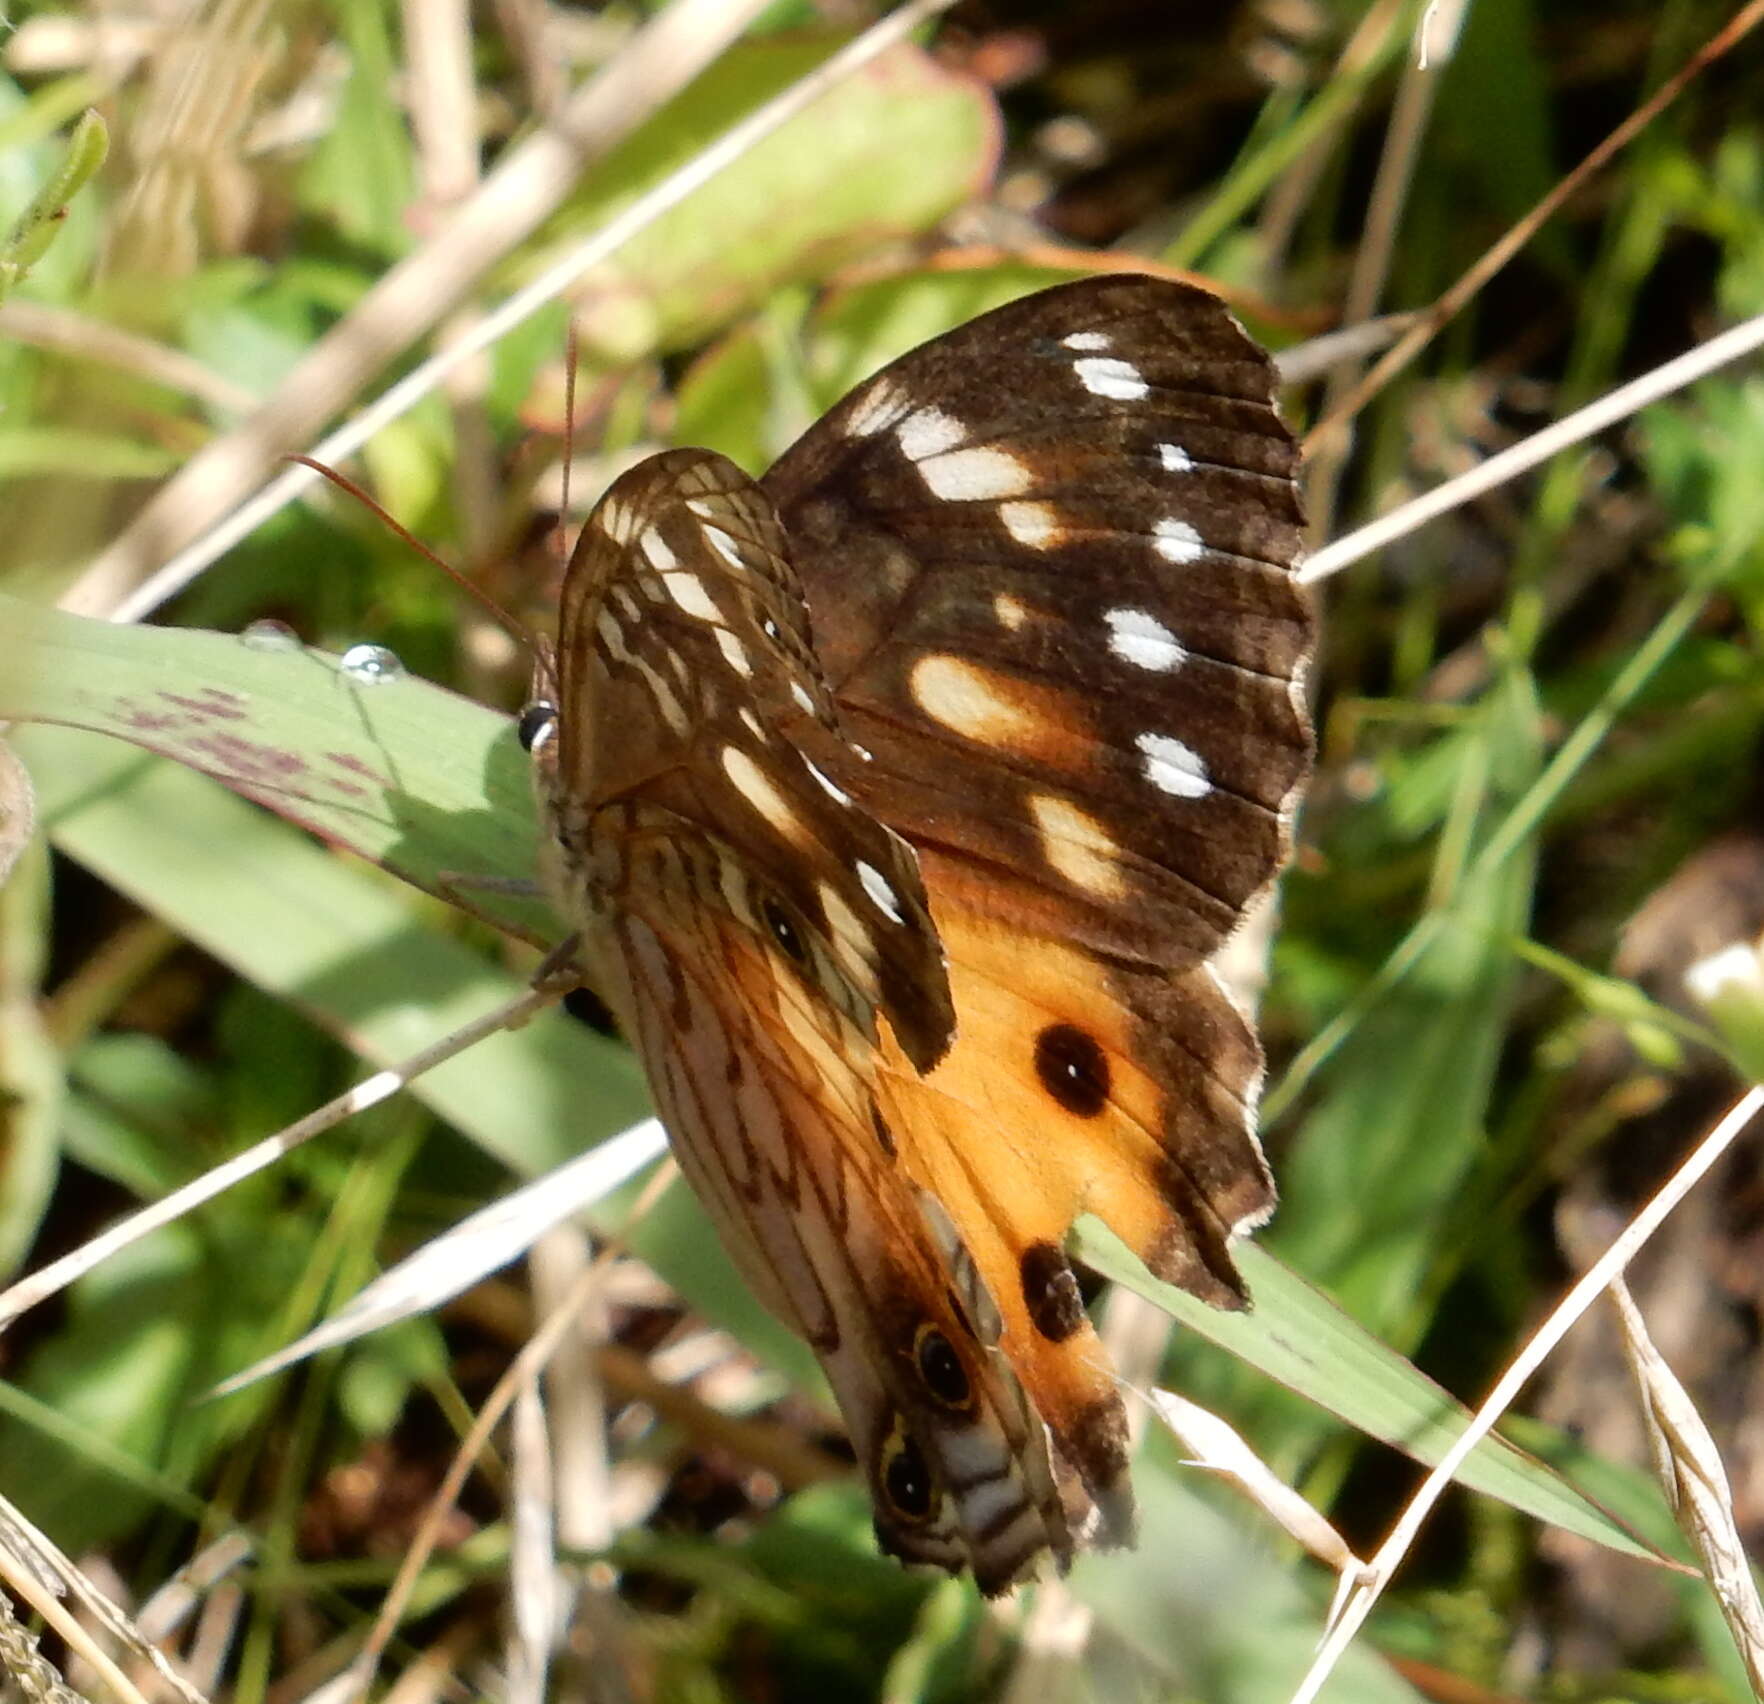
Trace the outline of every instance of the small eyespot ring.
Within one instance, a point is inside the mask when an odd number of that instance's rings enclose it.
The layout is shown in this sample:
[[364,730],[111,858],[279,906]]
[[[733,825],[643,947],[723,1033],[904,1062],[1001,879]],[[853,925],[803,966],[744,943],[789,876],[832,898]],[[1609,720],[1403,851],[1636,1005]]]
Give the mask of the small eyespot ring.
[[775,900],[767,898],[760,904],[763,919],[773,938],[788,957],[798,965],[807,961],[808,950],[800,931],[783,907]]
[[906,1434],[899,1418],[881,1449],[878,1477],[891,1509],[901,1520],[916,1524],[924,1522],[935,1512],[938,1498],[932,1475],[917,1444]]
[[963,1411],[971,1406],[973,1393],[969,1378],[960,1356],[943,1331],[925,1322],[919,1326],[915,1335],[914,1360],[921,1382],[935,1400],[949,1409]]
[[517,722],[517,736],[523,749],[530,753],[534,752],[553,735],[558,721],[558,706],[547,700],[536,700],[523,707]]

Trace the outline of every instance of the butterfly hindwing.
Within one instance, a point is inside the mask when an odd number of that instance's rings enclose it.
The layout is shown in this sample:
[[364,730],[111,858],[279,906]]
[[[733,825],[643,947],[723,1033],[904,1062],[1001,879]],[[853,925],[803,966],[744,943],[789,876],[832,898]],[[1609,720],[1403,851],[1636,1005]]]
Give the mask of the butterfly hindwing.
[[1042,1427],[1008,1361],[995,1355],[997,1320],[965,1298],[944,1242],[874,1110],[874,1049],[862,1029],[774,944],[739,921],[753,901],[728,902],[751,877],[716,844],[696,835],[650,840],[621,893],[599,984],[629,1020],[682,1168],[757,1294],[813,1347],[840,1402],[886,1546],[907,1560],[972,1571],[986,1590],[1003,1590],[1047,1551],[1068,1560],[1075,1542]]
[[1043,1426],[996,1346],[997,1315],[898,1156],[873,1094],[881,1043],[915,1075],[946,1053],[954,1024],[943,957],[912,850],[829,778],[852,763],[807,639],[806,611],[767,501],[731,463],[704,452],[673,452],[648,461],[613,484],[589,521],[566,575],[555,658],[541,684],[559,706],[555,727],[534,742],[551,835],[550,875],[563,907],[582,924],[582,959],[640,1054],[682,1167],[757,1294],[813,1347],[837,1394],[871,1490],[883,1543],[907,1559],[972,1571],[987,1590],[1002,1590],[1047,1552],[1068,1560],[1075,1541]]
[[[573,823],[574,864],[585,868],[590,817],[616,803],[643,806],[641,821],[714,835],[747,868],[766,875],[758,922],[788,949],[816,924],[843,972],[871,1005],[885,1011],[910,1055],[923,1067],[942,1053],[953,1025],[941,955],[912,850],[832,781],[829,771],[848,767],[849,746],[834,732],[830,701],[809,645],[805,605],[770,504],[738,468],[710,451],[673,451],[651,458],[613,483],[589,519],[565,577],[556,649],[561,716],[552,789]],[[616,857],[622,841],[604,832],[596,839],[604,857]]]

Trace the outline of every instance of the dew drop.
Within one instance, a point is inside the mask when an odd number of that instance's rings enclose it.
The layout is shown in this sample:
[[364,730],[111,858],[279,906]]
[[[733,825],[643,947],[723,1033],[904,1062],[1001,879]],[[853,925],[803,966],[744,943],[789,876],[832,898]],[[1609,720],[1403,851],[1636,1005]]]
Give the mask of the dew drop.
[[405,672],[404,665],[393,651],[375,644],[362,643],[349,647],[340,660],[340,672],[356,686],[379,686],[403,679]]
[[239,634],[241,642],[250,649],[263,652],[285,652],[300,649],[300,640],[295,631],[285,623],[274,619],[265,618],[252,621]]

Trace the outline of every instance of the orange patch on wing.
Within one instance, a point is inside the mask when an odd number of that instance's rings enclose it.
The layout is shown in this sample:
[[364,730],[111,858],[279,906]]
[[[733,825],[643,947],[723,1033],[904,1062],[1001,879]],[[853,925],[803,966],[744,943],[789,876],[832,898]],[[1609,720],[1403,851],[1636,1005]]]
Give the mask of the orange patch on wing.
[[[940,1201],[975,1262],[1004,1322],[1001,1345],[1065,1453],[1104,1501],[1105,1513],[1125,1517],[1124,1461],[1113,1423],[1119,1397],[1111,1367],[1087,1320],[1070,1321],[1035,1279],[1082,1210],[1097,1211],[1137,1251],[1168,1234],[1172,1214],[1158,1187],[1163,1158],[1163,1089],[1131,1061],[1133,1020],[1109,991],[1102,969],[1079,952],[956,911],[936,907],[957,1012],[957,1034],[946,1059],[921,1079],[884,1035],[878,1091],[905,1170]],[[1037,1040],[1051,1033],[1094,1042],[1105,1085],[1088,1075],[1064,1105],[1045,1077],[1051,1051]],[[1109,1491],[1119,1477],[1119,1510],[1108,1510]]]
[[1090,720],[1073,695],[1030,682],[951,654],[937,653],[920,658],[911,668],[908,684],[913,703],[930,719],[976,743],[1006,748],[1070,766],[1077,748],[1095,743]]

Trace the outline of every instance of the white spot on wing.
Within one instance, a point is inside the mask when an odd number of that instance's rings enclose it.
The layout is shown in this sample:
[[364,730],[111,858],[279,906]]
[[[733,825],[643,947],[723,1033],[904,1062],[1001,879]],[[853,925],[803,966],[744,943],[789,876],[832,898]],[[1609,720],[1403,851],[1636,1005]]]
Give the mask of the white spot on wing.
[[1051,867],[1080,889],[1102,898],[1120,898],[1126,891],[1126,883],[1119,866],[1120,848],[1099,821],[1066,799],[1051,794],[1035,794],[1027,800],[1042,841],[1042,852]]
[[636,517],[635,512],[618,500],[603,499],[591,515],[591,521],[616,542],[628,543],[634,529]]
[[966,430],[959,421],[933,407],[919,408],[900,422],[896,429],[896,437],[903,454],[915,462],[953,450],[966,439]]
[[999,505],[999,518],[1016,542],[1035,549],[1046,549],[1059,540],[1062,530],[1052,505],[1042,502],[1012,502]]
[[[843,805],[851,805],[851,798],[822,772],[813,762],[805,757],[803,760],[812,778],[837,802]],[[743,716],[749,715],[744,709]]]
[[1157,447],[1162,466],[1166,471],[1185,473],[1191,471],[1194,465],[1192,457],[1182,446],[1161,441]]
[[816,700],[800,682],[792,679],[790,689],[793,697],[797,704],[805,711],[811,714],[817,714]]
[[1029,612],[1027,606],[1019,599],[1013,595],[1001,593],[995,595],[993,602],[994,612],[1001,625],[1011,632],[1019,630],[1027,619]]
[[734,670],[745,678],[752,678],[753,670],[745,648],[737,637],[726,629],[719,626],[715,631],[715,637],[725,659]]
[[877,985],[874,968],[871,961],[872,941],[869,929],[845,902],[842,895],[830,884],[824,881],[816,885],[828,926],[843,966],[874,995]]
[[1075,351],[1098,351],[1106,349],[1110,346],[1110,340],[1107,335],[1096,331],[1082,331],[1072,333],[1061,339],[1062,346]]
[[1143,757],[1146,777],[1155,786],[1174,797],[1198,799],[1213,791],[1205,764],[1199,755],[1181,741],[1171,736],[1144,732],[1135,742]]
[[657,529],[652,527],[645,530],[638,540],[639,550],[658,572],[678,568],[678,558]]
[[926,715],[964,736],[990,744],[1027,741],[1044,731],[1042,719],[1005,697],[991,672],[962,658],[944,653],[922,657],[912,668],[909,683],[914,700]]
[[1081,383],[1094,394],[1116,400],[1130,401],[1142,398],[1148,393],[1149,385],[1132,364],[1116,357],[1094,356],[1078,360],[1073,366]]
[[1148,611],[1122,608],[1107,611],[1104,618],[1110,630],[1110,650],[1124,660],[1154,672],[1168,672],[1177,668],[1186,660],[1187,652],[1171,631]]
[[744,705],[739,712],[741,718],[744,723],[755,736],[763,740],[765,736],[764,728],[752,710]]
[[720,623],[722,618],[719,610],[696,575],[687,571],[663,572],[661,579],[668,593],[683,612],[698,619]]
[[725,745],[720,756],[723,769],[742,796],[781,834],[794,841],[802,839],[803,827],[788,801],[761,767],[737,746]]
[[707,524],[702,529],[706,541],[733,567],[741,570],[745,566],[732,537],[720,527]]
[[871,900],[896,924],[904,923],[897,893],[880,871],[866,861],[859,860],[855,866],[860,881]]
[[872,435],[891,425],[905,407],[904,400],[889,381],[881,380],[872,383],[844,421],[843,429],[848,436],[857,437]]
[[934,495],[950,501],[983,501],[1013,496],[1029,488],[1033,480],[1032,471],[1013,454],[993,447],[973,447],[916,459],[918,472]]
[[610,609],[602,605],[595,618],[596,629],[606,651],[615,659],[624,660],[630,656],[622,625]]
[[1024,1499],[1024,1491],[1013,1475],[1006,1474],[991,1480],[973,1479],[966,1481],[958,1499],[961,1510],[960,1518],[964,1532],[986,1532],[989,1543],[1002,1548],[1017,1523],[1015,1518],[1000,1531],[997,1524],[1013,1508],[1017,1509],[1019,1519],[1032,1513]]
[[1189,523],[1173,517],[1158,520],[1153,529],[1153,549],[1158,555],[1175,564],[1192,563],[1204,553],[1204,544],[1196,529]]

